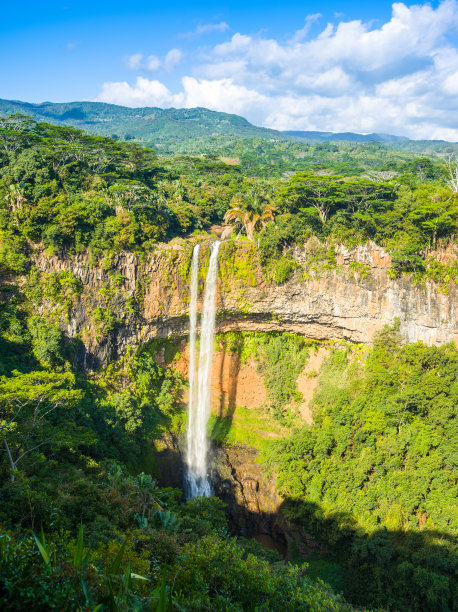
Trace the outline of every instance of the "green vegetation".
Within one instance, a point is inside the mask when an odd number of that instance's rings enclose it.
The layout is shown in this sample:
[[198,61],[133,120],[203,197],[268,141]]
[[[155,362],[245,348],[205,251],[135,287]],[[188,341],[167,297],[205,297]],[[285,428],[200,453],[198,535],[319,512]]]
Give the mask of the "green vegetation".
[[[4,452],[0,458],[0,601],[4,610],[94,609],[113,610],[295,610],[303,606],[316,610],[351,610],[325,586],[304,578],[304,569],[281,562],[253,544],[230,538],[223,503],[213,498],[184,503],[180,490],[158,488],[151,475],[156,470],[152,442],[165,433],[181,430],[181,378],[171,370],[160,369],[151,355],[159,348],[154,342],[142,351],[130,352],[122,359],[91,375],[73,373],[64,348],[49,332],[38,336],[34,330],[41,318],[28,323],[33,333],[15,337],[21,344],[23,362],[17,360],[10,330],[22,328],[13,309],[7,319],[10,327],[3,329],[2,369],[9,374],[0,378],[0,430]],[[22,368],[35,364],[33,372],[7,371],[10,362]],[[171,349],[169,359],[177,352]]]
[[458,353],[456,347],[429,348],[419,343],[402,347],[396,328],[385,328],[364,362],[350,357],[343,349],[334,351],[325,366],[314,401],[314,425],[300,428],[287,439],[274,442],[267,454],[268,461],[278,470],[278,486],[285,498],[283,511],[288,518],[327,547],[330,561],[339,565],[345,578],[344,595],[355,604],[393,610],[452,610],[455,596],[456,544],[457,527],[456,518],[457,481],[456,474],[456,431],[455,413],[458,400]]
[[[257,246],[266,278],[280,285],[293,274],[297,266],[289,251],[296,245],[303,246],[313,236],[327,253],[334,243],[352,247],[372,240],[392,253],[392,276],[404,273],[415,275],[416,283],[432,278],[445,288],[457,278],[452,264],[440,264],[434,252],[450,245],[457,230],[457,199],[447,182],[447,169],[445,163],[424,158],[386,160],[376,147],[373,152],[382,170],[357,169],[355,164],[359,154],[367,161],[366,150],[356,148],[346,152],[353,163],[351,175],[334,159],[323,165],[296,168],[294,173],[266,177],[264,169],[272,166],[262,151],[252,150],[258,162],[253,176],[247,177],[247,167],[224,163],[214,154],[203,157],[178,156],[168,159],[158,158],[152,150],[107,138],[90,136],[71,128],[39,123],[21,116],[13,116],[0,122],[0,265],[6,274],[23,274],[29,265],[27,257],[37,245],[51,253],[89,252],[93,263],[99,260],[110,265],[114,255],[125,249],[141,255],[153,251],[159,241],[208,229],[211,225],[231,221]],[[67,292],[78,289],[67,279],[60,279],[68,285]],[[265,146],[279,144],[265,142]]]
[[[314,425],[305,427],[299,422],[297,379],[314,349],[314,343],[290,334],[227,333],[216,340],[242,362],[252,358],[266,384],[266,405],[258,410],[239,409],[211,421],[209,428],[215,443],[245,445],[263,451],[285,498],[283,512],[297,537],[291,549],[295,564],[285,563],[251,542],[229,536],[224,510],[217,498],[184,503],[180,491],[157,487],[160,463],[155,448],[182,434],[184,381],[170,366],[178,355],[179,345],[161,340],[125,351],[123,356],[89,373],[76,365],[94,366],[86,349],[98,341],[108,362],[113,356],[111,344],[130,316],[134,322],[151,279],[146,273],[149,255],[157,250],[163,264],[163,286],[186,293],[193,243],[217,235],[225,219],[235,221],[234,234],[247,233],[221,245],[221,292],[237,289],[239,310],[249,310],[249,288],[262,282],[282,284],[294,275],[298,282],[339,268],[339,248],[376,242],[392,254],[391,278],[408,273],[416,284],[433,281],[445,294],[458,279],[454,239],[457,229],[457,196],[447,183],[447,165],[432,152],[427,156],[409,152],[407,144],[281,141],[239,119],[200,109],[157,111],[158,151],[132,143],[132,135],[146,146],[145,126],[150,108],[130,112],[130,123],[112,139],[102,136],[101,122],[90,124],[95,105],[47,107],[58,126],[15,115],[0,120],[0,597],[1,609],[152,610],[348,610],[352,608],[317,579],[322,578],[355,606],[392,610],[452,610],[453,590],[456,480],[454,458],[457,352],[454,347],[402,346],[395,328],[383,331],[372,350],[336,348],[321,373],[313,405]],[[98,295],[91,299],[82,280],[86,271],[61,265],[78,256],[105,274]],[[138,262],[135,291],[129,291],[117,265],[127,250]],[[312,556],[309,569],[301,566],[301,533],[320,543],[325,553]],[[125,119],[124,109],[102,104],[105,129],[119,130]],[[67,337],[81,307],[91,315],[82,336]],[[185,118],[195,139],[182,141],[180,120],[172,130],[169,118]],[[364,279],[370,272],[368,265],[352,261],[346,269]],[[93,136],[65,125],[74,121],[97,132]],[[203,247],[200,274],[205,275],[208,256]]]
[[240,196],[236,206],[227,211],[224,218],[225,223],[233,224],[239,233],[245,232],[249,240],[254,242],[254,236],[257,229],[265,227],[270,222],[274,220],[275,209],[271,206],[269,197],[254,188],[247,194]]
[[[96,478],[79,475],[78,480],[66,484],[67,501],[53,506],[51,530],[18,538],[9,530],[0,531],[0,560],[2,571],[0,594],[3,610],[21,610],[28,606],[35,610],[63,609],[140,610],[297,610],[302,606],[319,611],[353,609],[338,598],[322,583],[314,583],[303,577],[301,568],[277,563],[271,564],[260,547],[249,546],[246,551],[242,542],[229,537],[222,503],[216,497],[183,503],[180,490],[159,488],[143,473],[134,478],[127,476],[116,462]],[[72,504],[73,499],[81,499],[84,493],[84,511]],[[87,520],[88,528],[76,522],[83,517]]]
[[243,155],[247,141],[251,141],[249,146],[270,146],[272,150],[278,149],[274,160],[288,170],[299,157],[285,155],[284,145],[293,145],[301,152],[312,146],[315,154],[321,151],[336,152],[345,147],[343,156],[347,165],[351,163],[350,154],[360,146],[377,149],[391,155],[401,157],[401,152],[431,153],[452,153],[457,151],[456,144],[442,141],[414,141],[404,138],[381,134],[364,135],[351,133],[335,134],[324,132],[283,132],[254,126],[241,116],[213,111],[203,108],[182,109],[132,108],[98,102],[44,103],[36,104],[10,100],[0,100],[0,117],[23,113],[38,120],[69,127],[76,127],[94,135],[109,136],[117,140],[134,141],[160,147],[167,153],[205,153],[227,148],[229,157],[235,157],[233,153],[235,149]]
[[255,287],[257,283],[257,269],[259,265],[257,261],[257,254],[255,246],[249,242],[244,242],[229,241],[221,243],[220,253],[219,276],[221,280],[221,290],[222,294],[232,291],[235,289],[238,291],[238,305],[243,310],[247,310],[249,306],[246,295],[250,287]]
[[253,448],[260,451],[266,450],[269,446],[272,439],[287,435],[290,429],[285,424],[283,420],[280,422],[264,408],[252,408],[248,409],[243,407],[237,407],[233,414],[225,416],[219,416],[211,415],[208,426],[208,433],[212,440],[220,444],[249,448]]
[[280,132],[254,126],[242,117],[232,114],[213,111],[203,108],[184,109],[132,108],[97,102],[50,103],[34,104],[8,100],[0,100],[0,117],[18,113],[30,116],[38,120],[69,127],[76,127],[95,135],[110,136],[114,139],[152,144],[163,141],[169,144],[220,134],[225,135],[237,135],[246,137],[278,138],[289,139]]

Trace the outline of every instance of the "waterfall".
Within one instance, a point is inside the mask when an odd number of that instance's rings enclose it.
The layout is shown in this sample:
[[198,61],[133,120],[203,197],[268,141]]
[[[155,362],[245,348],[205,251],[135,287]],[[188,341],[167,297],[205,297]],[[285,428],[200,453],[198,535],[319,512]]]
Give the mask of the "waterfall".
[[196,453],[195,444],[195,430],[197,393],[196,384],[196,359],[195,352],[196,338],[197,316],[198,282],[199,263],[200,243],[194,246],[192,257],[191,275],[190,296],[190,309],[189,314],[190,322],[189,345],[189,389],[188,412],[187,449],[188,471],[186,475],[189,492],[191,495],[193,478],[191,471],[191,457],[195,457]]
[[194,249],[193,254],[191,276],[190,329],[189,349],[190,353],[189,368],[189,405],[187,443],[187,493],[189,497],[203,497],[211,495],[211,488],[208,476],[208,459],[207,424],[210,412],[210,384],[213,355],[216,307],[216,293],[217,283],[219,240],[211,246],[211,252],[209,266],[207,274],[201,324],[200,350],[198,368],[197,385],[196,381],[196,360],[195,356],[198,279],[199,249],[198,244]]

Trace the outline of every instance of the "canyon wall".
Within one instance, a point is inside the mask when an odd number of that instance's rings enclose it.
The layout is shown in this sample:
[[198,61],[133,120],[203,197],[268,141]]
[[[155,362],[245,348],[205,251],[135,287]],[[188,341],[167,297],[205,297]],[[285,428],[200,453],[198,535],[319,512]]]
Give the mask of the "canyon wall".
[[[407,342],[422,341],[432,346],[458,340],[456,305],[457,290],[454,284],[444,294],[432,280],[416,287],[406,275],[391,279],[389,255],[373,243],[351,250],[337,247],[335,265],[308,274],[301,265],[308,253],[298,248],[294,254],[298,267],[290,279],[279,285],[265,281],[254,248],[250,243],[227,241],[221,248],[218,299],[217,331],[261,331],[294,332],[316,340],[341,340],[371,344],[374,336],[386,323],[391,324],[398,318],[400,322],[400,332]],[[71,272],[82,282],[82,292],[74,297],[66,315],[60,317],[60,324],[67,337],[81,339],[78,358],[86,367],[92,368],[118,357],[130,345],[136,345],[157,338],[183,337],[188,333],[189,269],[192,245],[182,240],[177,239],[168,245],[158,245],[156,252],[143,260],[131,253],[119,253],[99,264],[91,265],[87,254],[67,256],[36,254],[33,262],[42,273]],[[94,314],[96,308],[111,315],[111,324],[107,330]],[[54,309],[53,303],[44,301],[40,307],[42,312]],[[208,258],[204,246],[202,257],[202,280]]]
[[[407,276],[392,278],[389,255],[374,244],[353,249],[337,248],[331,265],[311,266],[307,249],[296,249],[292,256],[298,265],[291,277],[281,284],[270,283],[261,269],[255,249],[250,243],[222,243],[219,274],[217,331],[263,331],[294,332],[316,340],[342,340],[370,345],[377,331],[399,319],[400,331],[406,342],[423,341],[431,346],[458,340],[456,309],[457,288],[449,285],[447,294],[431,281],[416,286]],[[173,339],[181,356],[172,365],[186,377],[189,362],[186,341],[188,331],[189,279],[192,244],[175,239],[169,245],[159,245],[150,257],[141,258],[131,253],[120,253],[92,265],[88,254],[54,255],[36,252],[33,263],[45,279],[70,273],[80,281],[80,289],[64,301],[44,295],[38,308],[43,315],[54,314],[67,338],[76,341],[76,358],[82,367],[93,368],[115,359],[129,347],[162,338]],[[307,533],[297,533],[281,511],[283,502],[277,492],[274,479],[263,474],[255,448],[215,441],[212,446],[212,477],[215,493],[226,502],[233,527],[237,532],[247,536],[259,535],[271,538],[282,553],[288,555],[293,541],[303,556],[313,554],[320,547]],[[212,380],[212,416],[227,418],[230,423],[237,422],[239,408],[258,410],[265,406],[267,382],[260,376],[255,362],[249,359],[240,364],[238,354],[216,350]],[[181,487],[183,471],[182,443],[171,434],[159,442],[157,460],[161,484]],[[322,347],[312,353],[297,381],[297,389],[303,396],[297,411],[307,424],[313,422],[309,404],[319,377],[309,375],[319,371],[329,349]],[[200,297],[203,292],[209,250],[202,247]],[[168,346],[156,346],[157,360],[166,363]],[[276,436],[259,421],[260,436]]]

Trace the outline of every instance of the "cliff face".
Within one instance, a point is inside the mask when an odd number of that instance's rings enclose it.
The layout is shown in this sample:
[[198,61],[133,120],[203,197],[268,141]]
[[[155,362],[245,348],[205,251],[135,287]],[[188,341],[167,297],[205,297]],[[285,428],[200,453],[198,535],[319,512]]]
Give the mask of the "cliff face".
[[[423,286],[415,286],[406,276],[392,280],[389,275],[389,256],[375,244],[351,250],[338,248],[334,267],[307,276],[298,268],[293,277],[280,285],[269,283],[263,279],[254,248],[246,243],[224,242],[221,249],[217,331],[272,331],[293,332],[318,340],[340,339],[370,344],[376,332],[399,317],[401,333],[407,342],[421,341],[435,345],[458,340],[456,306],[457,286],[450,286],[447,296],[430,280]],[[190,246],[183,242],[159,246],[156,252],[144,262],[131,253],[121,253],[102,265],[90,266],[88,255],[82,254],[70,257],[48,256],[39,252],[33,260],[43,274],[70,271],[82,282],[83,292],[74,298],[66,316],[60,319],[61,328],[69,338],[79,337],[82,341],[79,358],[89,368],[114,359],[129,346],[159,338],[185,336],[188,330],[188,319]],[[201,263],[203,280],[208,259],[203,248]],[[300,265],[307,254],[299,250],[293,255]],[[105,329],[101,312],[110,315],[111,325]],[[40,310],[53,309],[52,304],[43,302]],[[98,318],[93,314],[98,307]]]

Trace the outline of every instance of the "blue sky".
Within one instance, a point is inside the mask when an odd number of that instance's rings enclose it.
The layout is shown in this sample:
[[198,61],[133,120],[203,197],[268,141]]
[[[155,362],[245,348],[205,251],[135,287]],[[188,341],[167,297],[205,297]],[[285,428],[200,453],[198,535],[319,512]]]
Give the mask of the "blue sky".
[[202,106],[243,115],[256,124],[283,129],[314,129],[334,131],[387,132],[418,138],[439,138],[458,140],[458,0],[438,2],[290,2],[169,2],[64,0],[60,2],[22,2],[2,7],[0,30],[0,97],[35,102],[48,101],[98,100],[131,106],[191,107]]

